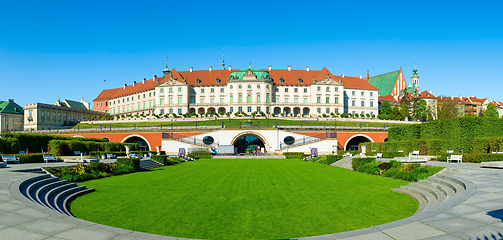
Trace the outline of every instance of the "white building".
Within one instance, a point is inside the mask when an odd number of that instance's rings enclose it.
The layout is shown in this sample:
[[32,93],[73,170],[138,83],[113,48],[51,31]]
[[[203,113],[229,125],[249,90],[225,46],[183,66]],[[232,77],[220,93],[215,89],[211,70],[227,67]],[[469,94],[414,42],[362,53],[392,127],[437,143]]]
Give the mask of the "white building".
[[8,101],[0,101],[0,133],[14,131],[18,131],[23,130],[23,108],[15,103],[13,99],[8,99]]

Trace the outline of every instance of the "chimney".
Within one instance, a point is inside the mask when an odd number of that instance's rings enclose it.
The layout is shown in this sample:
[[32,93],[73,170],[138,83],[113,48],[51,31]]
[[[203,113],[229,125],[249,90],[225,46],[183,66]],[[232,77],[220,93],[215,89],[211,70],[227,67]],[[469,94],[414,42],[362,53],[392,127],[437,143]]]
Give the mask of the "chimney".
[[193,72],[193,67],[190,67],[190,70],[188,71]]
[[155,75],[153,75],[153,81],[156,81],[157,80],[157,76]]
[[209,66],[209,70],[211,73],[212,69],[212,66]]
[[229,69],[230,72],[232,70],[232,68],[229,64],[228,70]]
[[273,70],[272,69],[272,66],[270,64],[269,66],[269,71]]
[[362,75],[359,75],[359,78],[362,79]]
[[123,90],[124,89],[126,89],[127,85],[128,84],[124,84]]
[[288,71],[291,71],[291,66],[288,66]]
[[432,94],[432,90],[427,91],[431,94]]
[[343,74],[340,76],[343,78],[346,76]]
[[133,81],[133,87],[137,86],[136,85],[136,81]]
[[367,69],[366,79],[368,80],[370,77],[369,71]]
[[144,84],[146,80],[146,78],[143,78],[142,80],[142,84]]
[[306,71],[309,72],[309,66],[306,66]]

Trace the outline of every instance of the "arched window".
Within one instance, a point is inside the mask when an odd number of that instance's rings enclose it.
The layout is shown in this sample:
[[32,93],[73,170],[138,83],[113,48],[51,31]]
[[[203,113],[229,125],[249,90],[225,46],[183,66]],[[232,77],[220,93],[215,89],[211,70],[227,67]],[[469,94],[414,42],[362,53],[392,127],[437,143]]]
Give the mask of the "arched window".
[[252,102],[252,97],[253,96],[249,95],[247,97],[247,102],[250,103]]
[[238,102],[241,103],[242,103],[242,97],[241,93],[238,97]]
[[257,95],[257,102],[261,102],[261,96],[259,95]]
[[270,96],[268,93],[266,96],[266,103],[269,103],[270,101]]
[[230,103],[233,103],[233,95],[230,95]]

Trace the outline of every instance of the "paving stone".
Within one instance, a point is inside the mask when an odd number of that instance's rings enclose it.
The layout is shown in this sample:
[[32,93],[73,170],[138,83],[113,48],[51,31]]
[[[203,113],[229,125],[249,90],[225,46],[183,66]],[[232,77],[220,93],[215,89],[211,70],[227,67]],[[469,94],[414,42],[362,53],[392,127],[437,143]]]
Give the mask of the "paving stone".
[[502,201],[494,200],[489,200],[487,201],[479,202],[471,204],[467,204],[470,206],[480,208],[486,210],[500,209],[503,208],[503,203]]
[[449,210],[448,210],[444,212],[450,214],[455,215],[462,215],[474,213],[482,211],[483,209],[478,208],[462,204],[452,208]]
[[[180,240],[184,238],[179,238],[173,237],[163,236],[151,234],[140,232],[133,232],[130,234],[126,235],[126,237],[133,237],[139,239],[159,240]],[[326,238],[323,237],[325,236],[321,236],[320,240],[329,239],[335,239],[329,235],[325,235],[328,237]]]
[[9,187],[5,187],[7,188],[0,188],[0,194],[9,194],[10,195]]
[[27,206],[23,204],[16,203],[11,201],[12,202],[4,202],[0,203],[0,209],[10,211],[12,211],[20,209],[27,208]]
[[345,238],[342,239],[347,240],[366,240],[370,239],[375,240],[388,240],[392,239],[392,238],[385,234],[381,232],[376,232],[374,233],[366,234],[353,237]]
[[487,201],[489,200],[485,198],[475,197],[477,196],[473,196],[471,197],[462,203],[465,204],[469,204],[478,202]]
[[469,229],[463,231],[452,233],[454,235],[460,237],[464,239],[478,239],[482,240],[487,239],[503,239],[503,229],[490,225],[485,225],[477,228]]
[[12,201],[16,199],[11,195],[5,194],[1,194],[0,197],[0,201]]
[[32,240],[43,239],[47,237],[49,237],[48,236],[36,233],[26,231],[11,227],[11,228],[0,229],[0,240],[10,240],[15,239]]
[[382,231],[391,237],[397,240],[411,240],[437,236],[443,235],[446,233],[441,231],[421,223],[416,222],[389,229]]
[[430,221],[434,220],[443,219],[447,218],[454,217],[454,215],[445,213],[440,213],[438,214],[433,216],[425,219],[420,220],[420,222]]
[[437,236],[429,238],[423,239],[426,240],[457,240],[461,239],[461,238],[448,234],[444,234],[446,235]]
[[19,214],[7,212],[6,213],[0,214],[0,224],[6,225],[9,226],[14,226],[23,223],[35,220],[38,219],[33,217]]
[[77,226],[77,225],[67,222],[69,221],[64,221],[48,218],[43,218],[45,219],[41,219],[34,221],[29,222],[19,225],[15,227],[22,229],[47,235],[54,235],[61,232]]
[[485,194],[476,195],[478,196],[476,197],[491,199],[499,199],[503,198],[503,194],[499,193],[487,193]]
[[488,224],[497,223],[497,222],[501,222],[501,219],[503,219],[503,210],[499,209],[499,210],[492,211],[486,212],[487,211],[472,214],[464,215],[462,216],[465,218],[471,219],[476,221],[481,222]]
[[86,240],[90,239],[97,240],[107,240],[117,236],[117,234],[104,231],[100,230],[94,229],[91,227],[85,227],[87,228],[80,227],[76,227],[60,233],[53,236],[57,237],[69,239],[78,240]]
[[24,215],[31,216],[37,218],[44,218],[49,216],[49,215],[31,208],[26,208],[22,209],[14,211],[14,213],[22,214]]
[[440,230],[450,233],[463,230],[465,229],[478,227],[484,225],[483,223],[475,221],[460,217],[451,217],[453,218],[449,218],[436,220],[426,222],[422,222],[425,224]]
[[477,191],[493,192],[503,192],[503,188],[491,187],[487,187],[489,188],[478,188]]

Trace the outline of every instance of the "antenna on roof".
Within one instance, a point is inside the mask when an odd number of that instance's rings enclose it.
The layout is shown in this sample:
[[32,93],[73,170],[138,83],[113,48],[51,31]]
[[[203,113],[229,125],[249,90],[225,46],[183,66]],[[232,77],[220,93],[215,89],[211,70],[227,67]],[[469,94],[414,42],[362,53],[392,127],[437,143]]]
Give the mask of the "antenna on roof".
[[224,57],[224,51],[223,49],[222,58],[222,70],[226,69],[225,68]]
[[166,70],[168,67],[168,57],[166,57]]

